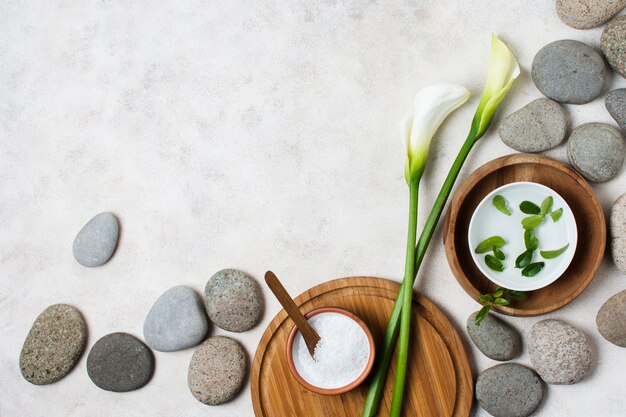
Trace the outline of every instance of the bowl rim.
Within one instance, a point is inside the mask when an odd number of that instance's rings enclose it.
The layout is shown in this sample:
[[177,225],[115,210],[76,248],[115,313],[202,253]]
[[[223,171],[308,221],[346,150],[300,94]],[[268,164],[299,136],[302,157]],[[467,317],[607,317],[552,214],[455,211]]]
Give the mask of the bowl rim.
[[340,307],[329,306],[316,308],[303,315],[308,319],[321,313],[332,312],[342,314],[354,320],[364,331],[368,339],[370,350],[368,361],[362,373],[353,381],[345,386],[334,388],[323,388],[317,387],[306,381],[298,372],[294,363],[292,354],[294,338],[298,331],[298,327],[294,324],[289,334],[285,352],[290,371],[297,381],[304,387],[312,392],[324,395],[338,395],[350,391],[360,385],[367,377],[372,370],[376,355],[374,339],[370,330],[363,320],[352,312]]
[[[565,199],[560,194],[550,187],[540,183],[529,181],[515,181],[500,186],[491,191],[479,202],[470,218],[467,234],[467,242],[472,259],[477,267],[485,277],[500,287],[521,291],[534,291],[548,286],[560,278],[567,270],[573,261],[576,251],[578,243],[578,229],[574,213]],[[572,216],[573,220],[573,245],[570,241],[571,248],[567,248],[570,253],[567,262],[562,262],[559,268],[554,271],[549,279],[545,279],[536,285],[523,288],[519,287],[515,288],[502,282],[489,271],[477,260],[478,256],[473,249],[470,241],[475,224],[476,213],[483,208],[494,194],[508,188],[514,187],[520,185],[528,185],[554,194],[562,200],[564,206]]]

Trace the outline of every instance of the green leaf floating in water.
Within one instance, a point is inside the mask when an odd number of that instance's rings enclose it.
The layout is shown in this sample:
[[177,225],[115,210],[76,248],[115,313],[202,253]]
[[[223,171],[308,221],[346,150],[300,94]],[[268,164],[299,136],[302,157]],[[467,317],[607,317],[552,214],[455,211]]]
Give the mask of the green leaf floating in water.
[[508,216],[512,215],[511,214],[511,213],[507,206],[507,203],[503,196],[499,195],[497,195],[493,198],[492,202],[493,206],[499,211]]
[[539,246],[539,242],[536,236],[534,229],[529,229],[524,231],[524,240],[526,249],[532,250],[536,250]]
[[546,264],[543,262],[534,262],[536,263],[532,263],[525,267],[522,271],[522,275],[526,277],[533,277],[539,273],[543,268]]
[[495,257],[491,255],[487,254],[485,257],[485,262],[488,267],[493,270],[500,272],[504,271],[504,266],[500,260]]
[[533,257],[534,251],[534,249],[528,249],[517,257],[515,263],[515,267],[521,269],[526,268],[531,262]]
[[504,261],[506,257],[505,255],[498,247],[494,247],[493,250],[493,252],[496,258],[502,261],[503,259]]
[[528,214],[537,215],[541,213],[541,208],[535,204],[529,201],[522,201],[520,204],[520,209],[523,213]]
[[553,222],[557,222],[561,217],[563,213],[563,208],[559,208],[559,209],[550,213],[551,219],[552,217]]
[[488,238],[483,241],[476,247],[475,252],[479,254],[485,253],[493,250],[494,247],[501,247],[506,244],[505,240],[499,236],[493,236]]
[[544,216],[539,214],[540,215],[535,215],[524,218],[521,222],[523,228],[527,230],[533,229],[537,227],[543,222],[544,218]]
[[553,197],[549,196],[542,201],[541,206],[541,214],[547,214],[551,211],[553,203]]
[[545,259],[552,259],[556,258],[561,255],[568,249],[569,245],[569,243],[563,247],[559,249],[548,251],[540,251],[540,255]]

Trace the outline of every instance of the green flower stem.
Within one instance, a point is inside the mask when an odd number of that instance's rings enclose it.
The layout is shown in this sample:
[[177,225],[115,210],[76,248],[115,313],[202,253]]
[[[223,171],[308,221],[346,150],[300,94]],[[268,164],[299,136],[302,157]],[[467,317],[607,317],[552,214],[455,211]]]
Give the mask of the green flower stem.
[[412,276],[408,280],[405,278],[394,305],[386,330],[382,348],[371,378],[371,384],[364,405],[362,417],[374,417],[378,410],[382,393],[398,335],[402,308],[405,296],[405,288],[412,293],[413,284],[426,252],[453,186],[466,159],[473,146],[480,137],[476,134],[478,125],[475,120],[470,131],[451,168],[434,203],[416,246],[415,251],[415,265]]
[[[413,282],[415,263],[415,249],[417,233],[417,220],[418,204],[419,184],[420,178],[416,178],[411,181],[409,186],[410,192],[409,220],[408,225],[407,248],[405,266],[405,273],[402,285],[404,289],[402,300],[403,305],[411,305],[413,291],[409,288],[405,288]],[[393,393],[390,416],[395,417],[399,417],[402,408],[402,404],[407,366],[410,330],[411,308],[401,310],[400,344],[398,348],[398,356],[396,372],[396,378]]]

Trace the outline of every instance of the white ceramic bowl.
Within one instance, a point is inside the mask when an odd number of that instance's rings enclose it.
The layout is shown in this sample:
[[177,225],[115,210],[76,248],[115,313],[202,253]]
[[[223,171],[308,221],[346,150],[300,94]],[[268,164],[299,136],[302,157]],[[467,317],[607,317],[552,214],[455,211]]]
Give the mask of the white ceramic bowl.
[[[468,233],[468,242],[473,260],[484,275],[497,285],[513,290],[530,291],[542,288],[557,280],[566,270],[572,261],[577,245],[577,232],[576,221],[570,208],[564,199],[552,189],[541,184],[530,182],[515,182],[500,187],[490,192],[478,205],[471,218]],[[539,241],[539,249],[535,252],[532,262],[546,262],[544,267],[535,277],[523,277],[520,269],[515,268],[515,259],[526,250],[524,242],[524,230],[521,225],[521,220],[529,215],[521,212],[519,205],[522,201],[527,200],[539,205],[548,195],[553,197],[552,211],[563,208],[563,214],[555,224],[548,214],[542,224],[534,230]],[[475,247],[485,239],[495,235],[502,236],[507,243],[501,249],[506,255],[504,271],[498,272],[491,269],[486,265],[484,259],[486,254],[475,254]],[[497,194],[504,197],[512,214],[508,216],[497,210],[492,204],[492,200]],[[569,243],[568,249],[557,258],[544,260],[539,254],[540,250],[556,250]]]

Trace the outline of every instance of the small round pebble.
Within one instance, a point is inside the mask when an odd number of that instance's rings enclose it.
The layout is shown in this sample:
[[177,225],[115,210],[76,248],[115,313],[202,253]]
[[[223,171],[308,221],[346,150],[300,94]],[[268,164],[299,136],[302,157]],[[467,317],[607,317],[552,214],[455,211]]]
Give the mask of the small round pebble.
[[481,407],[494,417],[526,417],[533,413],[541,403],[543,399],[543,383],[533,370],[521,365],[513,363],[506,363],[497,365],[487,369],[480,374],[476,383],[476,397]]
[[256,281],[246,274],[240,271],[231,269],[225,269],[218,272],[210,278],[205,287],[205,304],[208,315],[212,322],[222,329],[234,332],[242,332],[250,329],[260,320],[263,310],[263,304],[261,291]]
[[535,55],[532,65],[531,74],[536,87],[546,96],[561,103],[580,104],[587,103],[595,99],[602,93],[607,76],[607,69],[603,58],[595,49],[581,42],[570,40],[559,40],[545,46]]
[[31,383],[38,385],[50,384],[59,380],[68,374],[78,361],[85,347],[87,335],[86,325],[82,316],[78,310],[71,306],[64,304],[56,304],[48,307],[37,317],[30,330],[22,348],[19,361],[20,370],[24,378]]
[[119,225],[117,219],[112,213],[106,212],[98,214],[94,217],[80,230],[75,239],[73,245],[73,254],[77,262],[82,265],[88,267],[95,267],[100,266],[107,262],[112,256],[117,245],[119,234]]
[[623,132],[626,132],[626,87],[621,89],[613,90],[607,94],[605,101],[605,105],[607,109],[610,114],[616,121],[621,128]]
[[190,363],[188,373],[188,386],[195,398],[204,404],[217,405],[230,401],[240,390],[244,381],[246,370],[246,355],[244,350],[238,342],[228,337],[216,336],[208,339],[195,350]]
[[601,49],[609,64],[615,71],[623,77],[626,78],[626,14],[615,18],[606,26],[601,36]]
[[205,337],[208,331],[208,322],[204,306],[200,298],[193,289],[183,286],[177,286],[168,290],[160,296],[150,310],[144,322],[143,333],[147,344],[152,348],[159,351],[168,352],[177,351],[198,345]]
[[522,343],[521,336],[518,331],[505,322],[500,319],[493,314],[488,314],[479,326],[475,324],[475,318],[478,312],[474,312],[468,317],[466,326],[469,336],[478,349],[488,357],[495,360],[504,361],[510,360],[516,357],[521,353],[522,347]]
[[501,124],[498,131],[501,139],[510,148],[523,152],[541,152],[552,148],[560,144],[565,138],[568,125],[568,120],[564,110],[558,102],[545,98],[532,101],[521,109],[506,117]]
[[529,344],[529,357],[537,372],[546,383],[553,384],[573,384],[585,378],[590,372],[593,360],[593,352],[588,340],[584,333],[574,327],[559,320],[547,319],[535,323],[530,331]]
[[590,181],[600,183],[608,181],[616,177],[621,170],[626,152],[626,146],[620,131],[609,125],[601,123],[587,123],[576,128],[572,133],[567,144],[567,155],[572,166]]
[[566,25],[578,29],[588,29],[596,27],[602,24],[618,13],[626,7],[626,0],[556,0],[556,10],[559,17]]
[[626,347],[626,289],[614,295],[605,302],[600,309],[596,317],[596,324],[601,335],[608,341],[620,347]]
[[620,271],[626,274],[626,194],[624,194],[616,200],[611,209],[610,222],[611,247],[611,251],[614,262]]
[[149,382],[154,370],[154,360],[151,350],[140,340],[129,334],[119,332],[106,335],[98,340],[90,350],[87,360],[87,370],[89,377],[95,385],[104,390],[116,392],[124,392],[131,391],[141,388]]

